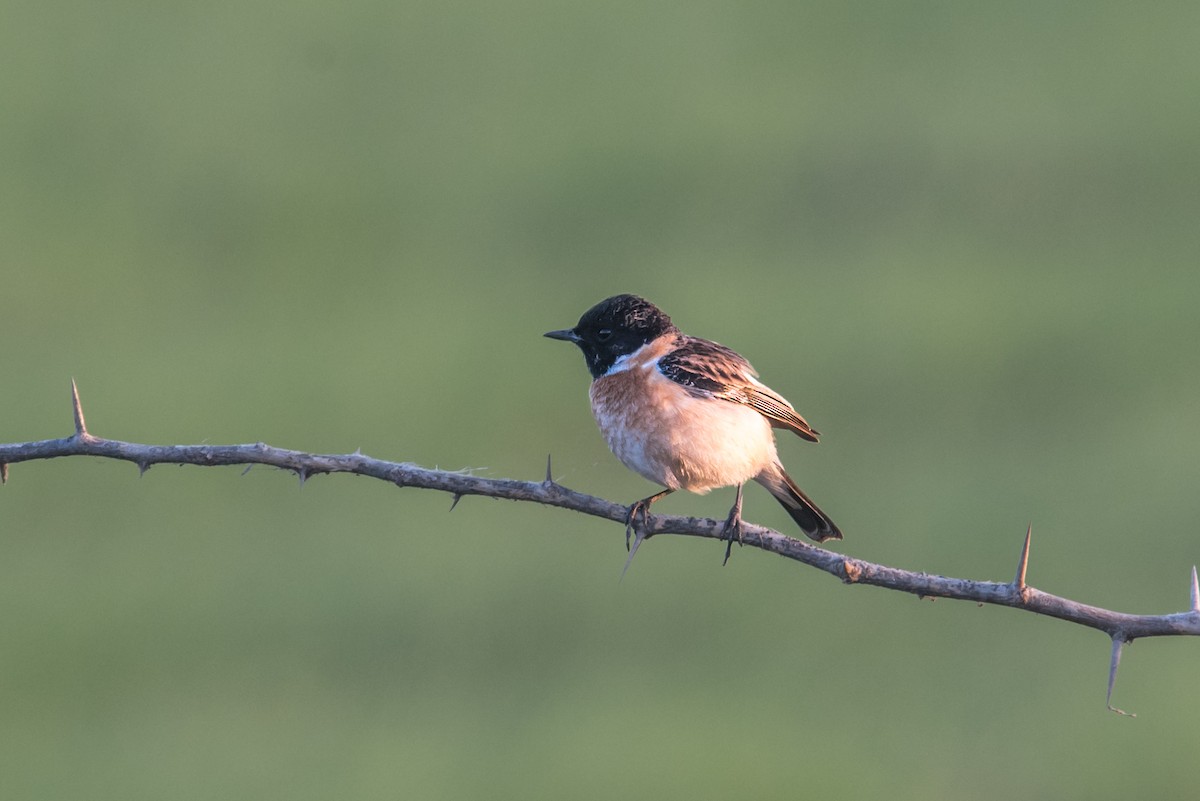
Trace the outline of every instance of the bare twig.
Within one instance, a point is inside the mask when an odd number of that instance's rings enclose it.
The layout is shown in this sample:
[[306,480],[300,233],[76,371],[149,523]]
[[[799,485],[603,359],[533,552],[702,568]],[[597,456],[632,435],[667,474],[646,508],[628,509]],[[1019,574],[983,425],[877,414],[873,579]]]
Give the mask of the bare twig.
[[[341,455],[315,454],[278,448],[260,443],[233,445],[147,445],[100,438],[87,431],[75,381],[71,381],[75,432],[71,437],[0,445],[0,479],[8,480],[8,464],[69,456],[94,456],[133,462],[142,474],[153,464],[228,465],[268,465],[294,472],[302,482],[318,474],[348,473],[372,477],[401,486],[443,491],[452,494],[451,510],[463,496],[474,495],[538,503],[579,512],[626,524],[628,507],[566,488],[553,480],[549,457],[543,482],[486,478],[462,472],[440,470],[370,458],[358,451]],[[1014,580],[1005,583],[946,577],[885,566],[826,550],[764,527],[743,522],[743,543],[825,571],[846,583],[872,585],[923,597],[940,597],[1013,607],[1104,631],[1112,640],[1107,702],[1110,710],[1112,693],[1123,645],[1143,636],[1200,635],[1200,590],[1195,566],[1192,570],[1189,608],[1184,612],[1156,615],[1138,615],[1106,610],[1041,591],[1026,583],[1032,526],[1027,531]],[[725,521],[669,515],[647,515],[644,535],[675,534],[721,539]]]

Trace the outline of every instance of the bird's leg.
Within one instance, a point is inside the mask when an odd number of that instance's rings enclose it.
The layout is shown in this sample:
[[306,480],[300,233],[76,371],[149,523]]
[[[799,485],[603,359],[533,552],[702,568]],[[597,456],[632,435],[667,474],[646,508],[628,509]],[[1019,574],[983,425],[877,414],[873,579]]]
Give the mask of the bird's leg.
[[[630,535],[637,529],[640,533],[639,540],[645,538],[645,529],[649,524],[649,508],[652,503],[672,493],[673,489],[669,488],[636,502],[629,507],[626,518],[626,537],[627,551],[630,550]],[[642,518],[642,524],[639,530],[636,519],[640,511]]]
[[741,514],[743,502],[743,484],[737,485],[735,502],[729,513],[722,530],[722,539],[727,539],[727,546],[723,562],[723,566],[727,563],[730,556],[735,535],[740,547],[742,543]]

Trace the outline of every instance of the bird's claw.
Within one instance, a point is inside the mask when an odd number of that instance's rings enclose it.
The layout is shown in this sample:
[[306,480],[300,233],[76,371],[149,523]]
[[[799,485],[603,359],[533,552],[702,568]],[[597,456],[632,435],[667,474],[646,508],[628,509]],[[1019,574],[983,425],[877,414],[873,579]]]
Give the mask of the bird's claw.
[[723,566],[728,562],[735,536],[740,547],[743,543],[741,511],[743,498],[742,486],[738,485],[734,504],[730,511],[722,529],[721,539],[727,540],[727,546],[723,562]]
[[[629,508],[626,517],[626,527],[625,531],[627,552],[630,550],[631,535],[636,533],[641,535],[641,539],[648,536],[649,520],[649,504],[643,499],[632,504]],[[639,527],[637,519],[639,511],[641,515],[641,523]]]
[[[648,539],[651,535],[650,517],[649,508],[652,503],[674,491],[668,488],[652,496],[643,499],[636,502],[629,507],[625,520],[626,524],[626,546],[629,554],[622,573],[622,578],[631,563],[634,555],[643,540]],[[641,513],[641,524],[637,523],[639,512]],[[635,535],[631,547],[630,540],[631,534]]]
[[740,547],[743,543],[741,519],[740,514],[735,515],[732,511],[722,529],[721,539],[726,540],[727,544],[726,550],[723,562],[723,566],[727,563],[730,557],[732,548],[735,538]]
[[[631,505],[626,518],[626,544],[629,555],[623,568],[621,575],[622,580],[627,571],[641,543],[650,536],[649,531],[649,501],[643,500]],[[637,519],[639,510],[641,514],[641,524],[639,525]],[[631,548],[630,541],[631,533],[635,535]]]

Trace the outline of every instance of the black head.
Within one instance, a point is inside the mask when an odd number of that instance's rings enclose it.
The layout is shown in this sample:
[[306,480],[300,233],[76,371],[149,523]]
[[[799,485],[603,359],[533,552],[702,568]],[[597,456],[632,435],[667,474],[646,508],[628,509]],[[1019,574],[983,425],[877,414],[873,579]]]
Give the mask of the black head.
[[585,312],[574,328],[548,332],[544,336],[575,343],[583,352],[589,370],[594,378],[605,374],[619,357],[633,353],[645,344],[675,329],[668,316],[647,300],[634,295],[625,294],[608,298]]

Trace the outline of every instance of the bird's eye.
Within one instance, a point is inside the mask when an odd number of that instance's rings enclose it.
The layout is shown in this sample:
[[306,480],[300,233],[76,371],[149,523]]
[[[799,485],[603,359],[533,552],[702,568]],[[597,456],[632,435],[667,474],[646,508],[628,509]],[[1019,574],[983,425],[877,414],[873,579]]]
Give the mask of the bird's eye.
[[606,329],[600,329],[597,333],[597,340],[601,342],[606,342],[611,339],[613,335],[613,331],[610,329],[604,328]]

